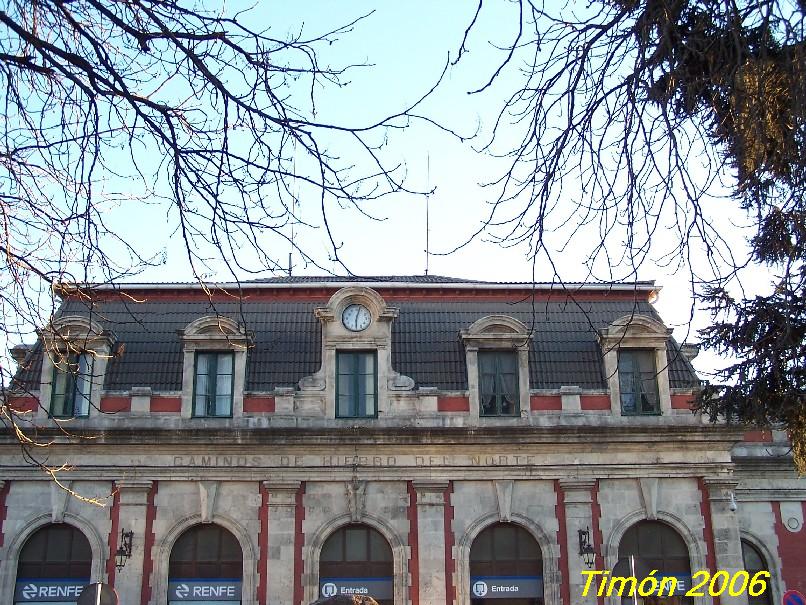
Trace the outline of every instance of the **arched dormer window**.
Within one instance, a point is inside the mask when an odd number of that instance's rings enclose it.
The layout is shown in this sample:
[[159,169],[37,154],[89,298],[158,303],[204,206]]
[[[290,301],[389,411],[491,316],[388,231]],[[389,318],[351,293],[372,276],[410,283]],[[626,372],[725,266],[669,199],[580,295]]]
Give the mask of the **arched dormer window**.
[[206,418],[242,416],[243,411],[243,399],[247,350],[249,345],[249,340],[243,327],[230,318],[219,316],[205,316],[191,322],[182,333],[183,350],[184,354],[183,367],[182,416]]
[[611,396],[611,409],[614,415],[658,415],[668,413],[671,409],[666,346],[672,331],[656,320],[642,315],[628,315],[618,319],[600,332],[599,340],[603,355],[605,371]]
[[40,334],[45,352],[42,365],[40,398],[42,415],[46,414],[57,419],[64,419],[88,417],[99,408],[107,362],[111,355],[116,339],[114,333],[104,330],[99,323],[83,315],[57,317]]
[[490,315],[476,321],[468,329],[461,332],[461,337],[465,345],[471,417],[519,417],[529,411],[529,375],[528,360],[530,331],[523,323],[511,317],[502,315]]

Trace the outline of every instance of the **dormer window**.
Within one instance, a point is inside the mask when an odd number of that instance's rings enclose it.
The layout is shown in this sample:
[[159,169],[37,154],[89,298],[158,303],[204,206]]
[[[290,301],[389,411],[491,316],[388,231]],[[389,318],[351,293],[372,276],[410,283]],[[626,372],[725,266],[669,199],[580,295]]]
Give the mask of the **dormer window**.
[[622,415],[660,414],[660,408],[654,350],[625,349],[618,352],[618,369],[621,405]]
[[615,416],[656,415],[670,413],[671,408],[666,347],[672,332],[654,318],[636,314],[619,318],[601,331],[599,337],[611,400],[611,411]]
[[94,357],[89,351],[80,353],[69,353],[54,361],[50,411],[50,415],[55,418],[88,417],[92,392]]
[[[325,392],[320,413],[328,418],[349,419],[372,419],[384,416],[390,412],[393,401],[392,395],[414,389],[414,380],[396,372],[392,366],[392,323],[398,315],[398,309],[389,306],[377,292],[367,287],[349,286],[339,290],[332,295],[326,306],[315,308],[315,315],[321,324],[322,346],[322,363],[318,372],[300,379],[299,388],[304,393]],[[413,402],[413,398],[395,398],[394,403]]]
[[243,415],[243,405],[247,351],[251,343],[244,328],[232,319],[221,316],[206,316],[197,319],[187,326],[182,334],[184,356],[183,369],[182,416],[189,418],[220,418],[237,417]]
[[193,417],[227,417],[232,416],[233,403],[234,363],[234,354],[230,352],[196,352]]
[[460,334],[465,346],[469,388],[470,413],[472,417],[519,417],[529,409],[529,372],[528,363],[530,331],[523,323],[512,317],[501,315],[489,315],[478,320]]
[[53,320],[49,326],[41,331],[40,335],[45,353],[42,364],[39,415],[58,419],[81,418],[91,417],[99,409],[107,365],[116,342],[115,334],[106,330],[98,323],[86,317],[65,315]]

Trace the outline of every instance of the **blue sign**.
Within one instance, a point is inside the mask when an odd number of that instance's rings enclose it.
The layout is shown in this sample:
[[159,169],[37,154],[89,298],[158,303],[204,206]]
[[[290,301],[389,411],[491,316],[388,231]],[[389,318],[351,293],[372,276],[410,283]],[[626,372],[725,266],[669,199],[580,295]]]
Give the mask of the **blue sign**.
[[186,580],[170,580],[168,587],[168,599],[170,603],[195,602],[222,603],[241,602],[241,580],[218,580],[196,579],[188,579]]
[[322,597],[345,596],[368,596],[382,600],[390,600],[394,598],[393,578],[389,577],[383,577],[379,578],[320,578],[320,593]]
[[[656,574],[658,582],[660,582],[663,577],[672,577],[676,579],[676,582],[672,596],[683,596],[692,586],[692,579],[691,575],[683,574],[663,574],[661,577],[660,572]],[[669,588],[668,583],[662,589],[663,596],[669,596]],[[659,583],[658,588],[661,588]]]
[[89,578],[83,579],[20,579],[16,582],[14,599],[14,603],[73,603],[77,600],[85,586],[89,584]]
[[471,592],[474,597],[488,599],[531,599],[543,597],[543,576],[472,576],[471,581]]

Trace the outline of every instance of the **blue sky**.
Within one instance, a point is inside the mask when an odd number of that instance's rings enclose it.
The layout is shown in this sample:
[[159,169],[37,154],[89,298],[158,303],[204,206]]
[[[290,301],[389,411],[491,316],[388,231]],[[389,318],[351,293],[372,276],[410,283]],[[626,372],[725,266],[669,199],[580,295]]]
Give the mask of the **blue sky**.
[[[413,122],[408,129],[390,131],[381,152],[391,166],[399,163],[409,189],[423,191],[436,188],[429,198],[404,192],[387,196],[362,207],[375,221],[352,209],[330,208],[328,214],[340,255],[351,272],[361,275],[422,274],[426,267],[426,202],[429,207],[430,244],[429,273],[494,281],[551,281],[553,276],[543,259],[533,265],[524,246],[504,247],[489,243],[483,236],[451,255],[442,255],[472,234],[486,217],[493,192],[482,184],[497,177],[504,166],[502,160],[473,150],[485,143],[502,100],[521,84],[518,55],[492,88],[479,96],[467,94],[485,83],[505,54],[500,48],[512,40],[517,24],[517,4],[503,1],[487,4],[468,41],[467,52],[460,64],[448,68],[440,87],[419,110],[462,136],[478,135],[466,143],[424,122]],[[351,69],[343,79],[347,86],[316,88],[317,120],[361,127],[403,109],[423,95],[438,79],[450,57],[454,57],[477,4],[466,0],[388,2],[317,0],[258,0],[254,3],[228,2],[223,5],[227,13],[252,6],[244,20],[254,28],[268,28],[272,36],[283,39],[297,32],[313,36],[368,15],[332,44],[320,47],[319,62],[335,66],[371,64]],[[107,220],[146,254],[164,255],[165,262],[138,275],[136,281],[191,281],[192,277],[179,239],[171,228],[173,216],[157,199],[150,205],[123,199]],[[664,288],[656,306],[679,340],[693,340],[693,330],[708,324],[708,313],[693,310],[689,270],[679,270],[676,264],[647,262],[638,273],[639,279],[654,279]],[[590,279],[583,255],[596,236],[595,228],[584,230],[565,247],[563,225],[556,221],[551,227],[559,273],[565,282]],[[299,216],[315,227],[295,227],[295,238],[325,269],[344,274],[344,269],[328,261],[329,247],[320,219],[318,199],[309,204],[303,190]],[[743,236],[734,221],[744,220],[737,211],[720,220],[725,234],[737,251],[744,247]],[[596,265],[593,279],[619,279],[630,276],[627,270],[610,271],[610,265]],[[323,269],[305,265],[300,255],[291,255],[294,274],[321,274]],[[561,206],[582,194],[576,184],[566,183],[556,202]],[[291,247],[282,242],[266,240],[274,258],[284,263]],[[331,148],[348,162],[356,148],[325,137]],[[230,280],[230,276],[213,259],[206,277],[210,280]],[[752,287],[764,287],[766,274],[760,270],[748,276]],[[290,101],[305,107],[308,91],[301,85]],[[664,241],[663,230],[657,237],[656,259],[674,243]],[[706,371],[719,363],[707,354],[696,365]],[[698,270],[696,253],[692,263]]]

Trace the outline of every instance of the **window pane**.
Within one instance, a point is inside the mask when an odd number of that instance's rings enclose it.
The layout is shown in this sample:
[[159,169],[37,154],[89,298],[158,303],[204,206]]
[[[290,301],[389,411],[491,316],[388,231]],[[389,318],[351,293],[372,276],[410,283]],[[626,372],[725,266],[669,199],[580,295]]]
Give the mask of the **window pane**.
[[229,396],[232,391],[232,376],[230,375],[223,376],[219,375],[216,381],[216,395],[223,396],[221,395]]
[[215,414],[217,416],[227,416],[231,415],[231,404],[232,400],[229,395],[220,395],[216,397]]
[[742,549],[744,565],[745,570],[749,572],[765,571],[767,570],[767,566],[757,549],[746,541],[742,539]]
[[351,561],[364,561],[368,560],[367,543],[367,539],[366,530],[362,528],[356,528],[352,529],[347,529],[345,533],[346,549],[346,560]]
[[519,559],[526,560],[540,560],[542,558],[539,546],[535,540],[529,535],[522,532],[519,536]]
[[209,561],[218,560],[219,556],[219,541],[218,532],[209,530],[207,527],[197,532],[197,546],[196,559],[199,561]]
[[84,353],[78,356],[77,371],[78,373],[75,380],[73,396],[74,404],[74,414],[77,416],[84,416],[88,415],[93,376],[94,358],[91,354]]
[[199,353],[197,354],[196,369],[197,375],[207,375],[209,372],[210,354]]
[[494,555],[496,560],[507,560],[511,561],[517,559],[517,551],[515,526],[501,525],[496,528],[494,536]]
[[233,370],[233,355],[229,353],[223,354],[218,354],[217,359],[217,372],[219,376],[226,375],[231,375]]
[[341,561],[343,558],[343,540],[344,532],[338,531],[329,537],[324,546],[320,558],[323,561]]
[[393,561],[391,550],[384,537],[378,531],[370,531],[370,556],[372,561]]

